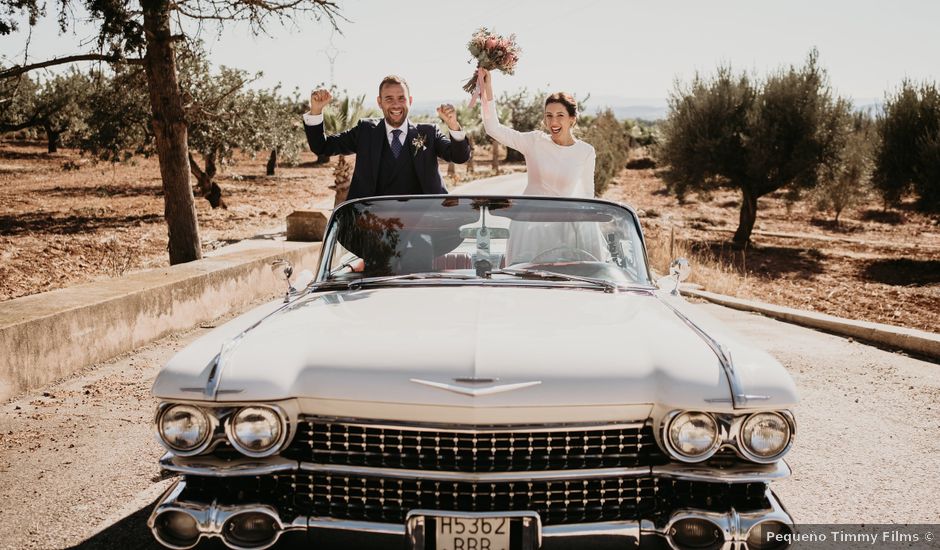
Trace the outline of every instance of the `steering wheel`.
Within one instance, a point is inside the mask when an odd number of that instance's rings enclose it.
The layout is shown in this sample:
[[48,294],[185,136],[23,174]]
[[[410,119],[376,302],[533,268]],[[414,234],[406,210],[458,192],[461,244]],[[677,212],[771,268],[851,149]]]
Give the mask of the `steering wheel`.
[[[597,262],[599,261],[595,256],[585,249],[567,245],[561,245],[545,250],[539,253],[529,261],[532,263],[541,263],[548,259],[555,261],[592,261]],[[573,253],[569,256],[561,254],[553,258],[550,255],[557,252],[562,252]]]

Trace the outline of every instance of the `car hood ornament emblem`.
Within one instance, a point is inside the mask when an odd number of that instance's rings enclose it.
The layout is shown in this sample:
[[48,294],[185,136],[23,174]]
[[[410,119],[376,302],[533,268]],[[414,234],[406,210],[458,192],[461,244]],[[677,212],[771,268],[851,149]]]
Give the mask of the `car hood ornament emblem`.
[[[480,384],[493,384],[499,380],[498,378],[477,378],[457,378],[453,380],[458,384],[451,383],[439,382],[414,378],[410,379],[411,382],[449,391],[456,393],[473,397],[488,395],[516,390],[541,384],[541,381],[531,381],[505,384],[480,386]],[[474,384],[473,388],[462,384]]]

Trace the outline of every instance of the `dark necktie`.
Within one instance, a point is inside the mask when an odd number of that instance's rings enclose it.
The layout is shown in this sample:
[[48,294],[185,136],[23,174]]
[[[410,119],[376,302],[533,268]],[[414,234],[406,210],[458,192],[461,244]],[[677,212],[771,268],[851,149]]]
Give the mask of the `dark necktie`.
[[401,153],[402,147],[402,141],[401,143],[400,138],[402,131],[398,129],[392,130],[393,138],[391,144],[391,149],[393,156],[397,159]]

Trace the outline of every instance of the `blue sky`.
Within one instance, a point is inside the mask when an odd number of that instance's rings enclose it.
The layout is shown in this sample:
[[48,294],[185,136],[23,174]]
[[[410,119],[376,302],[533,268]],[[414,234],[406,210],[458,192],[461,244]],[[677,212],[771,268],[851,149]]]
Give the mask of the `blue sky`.
[[[785,2],[750,0],[674,1],[651,2],[599,0],[572,1],[534,0],[452,2],[444,0],[383,1],[379,0],[337,0],[349,22],[341,22],[342,34],[332,34],[327,24],[305,19],[287,27],[271,26],[268,36],[252,37],[245,26],[230,26],[220,35],[210,27],[201,34],[211,50],[211,62],[266,73],[259,85],[270,86],[280,81],[288,91],[296,86],[307,92],[315,83],[330,80],[330,66],[325,52],[331,40],[338,51],[335,66],[336,84],[353,92],[372,95],[377,82],[387,73],[399,73],[409,80],[416,100],[462,99],[460,87],[471,71],[465,45],[475,28],[486,25],[503,34],[515,32],[524,51],[515,76],[497,75],[496,88],[565,89],[583,97],[588,93],[599,102],[615,96],[645,102],[665,100],[676,78],[687,80],[697,71],[711,72],[720,62],[760,74],[784,64],[801,63],[812,46],[817,46],[836,91],[862,102],[881,97],[905,78],[940,80],[940,35],[935,28],[940,19],[940,2],[925,0],[874,1],[870,0],[789,0]],[[34,31],[30,52],[31,60],[83,51],[80,44],[94,34],[92,27],[82,26],[61,37],[52,18],[45,18]],[[23,33],[3,39],[0,51],[6,64],[22,61]]]

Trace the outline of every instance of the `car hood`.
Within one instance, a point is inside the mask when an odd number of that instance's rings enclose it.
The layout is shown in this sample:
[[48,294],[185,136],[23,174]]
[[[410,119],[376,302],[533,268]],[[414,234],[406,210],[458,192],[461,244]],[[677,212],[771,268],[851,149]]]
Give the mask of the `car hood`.
[[[242,316],[191,344],[165,366],[154,385],[154,396],[169,399],[233,401],[283,400],[288,398],[471,407],[525,407],[658,404],[679,407],[714,408],[715,403],[730,403],[729,383],[716,354],[664,301],[647,292],[606,293],[594,290],[467,286],[412,286],[312,294],[283,307],[271,303]],[[215,392],[205,392],[212,371],[219,384]],[[226,347],[216,368],[214,358]],[[782,368],[772,360],[769,368]]]

